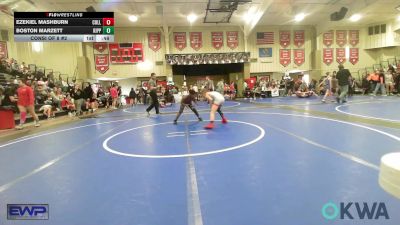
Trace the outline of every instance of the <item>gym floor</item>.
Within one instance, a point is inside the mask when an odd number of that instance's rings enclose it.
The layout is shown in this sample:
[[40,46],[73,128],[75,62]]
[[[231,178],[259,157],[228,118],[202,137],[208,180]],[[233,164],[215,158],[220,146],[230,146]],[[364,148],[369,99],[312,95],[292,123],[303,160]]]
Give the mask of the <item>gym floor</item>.
[[[349,99],[347,104],[339,106],[335,103],[322,104],[317,97],[302,99],[294,97],[255,100],[229,101],[222,108],[230,123],[224,124],[217,122],[214,130],[203,130],[209,116],[208,106],[201,101],[197,108],[205,121],[199,123],[191,110],[186,110],[176,125],[171,124],[180,105],[160,109],[163,114],[146,117],[142,105],[95,116],[4,142],[0,142],[0,224],[16,224],[6,220],[6,204],[42,203],[49,204],[50,219],[39,224],[67,225],[89,225],[96,224],[119,225],[286,225],[335,224],[365,224],[400,225],[400,200],[385,192],[378,184],[380,157],[387,153],[400,151],[400,97],[369,97],[357,96]],[[328,222],[321,214],[321,209],[326,202],[340,203],[345,202],[383,202],[391,219],[367,220],[337,220]],[[38,224],[33,221],[18,221],[18,224]]]

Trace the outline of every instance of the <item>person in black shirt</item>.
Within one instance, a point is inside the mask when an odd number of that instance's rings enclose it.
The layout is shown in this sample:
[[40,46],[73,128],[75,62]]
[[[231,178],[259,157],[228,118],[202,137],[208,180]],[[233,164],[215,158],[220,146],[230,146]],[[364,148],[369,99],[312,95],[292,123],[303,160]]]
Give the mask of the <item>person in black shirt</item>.
[[340,64],[339,67],[338,65],[339,71],[337,72],[336,79],[337,77],[340,92],[340,96],[337,97],[337,102],[341,104],[342,103],[346,102],[346,100],[345,100],[347,96],[349,88],[349,79],[351,76],[351,74],[348,69],[344,69],[344,66]]
[[83,93],[84,101],[86,101],[86,109],[90,110],[89,111],[94,109],[95,98],[93,98],[94,92],[92,88],[90,83],[86,83],[86,87],[84,88]]
[[84,95],[79,84],[75,84],[75,90],[74,88],[71,95],[74,100],[75,107],[77,115],[79,116],[82,112],[82,105],[84,101]]
[[16,100],[14,98],[16,94],[16,88],[13,84],[12,86],[7,86],[0,90],[0,106],[7,108],[12,108],[10,109],[16,110],[17,108]]
[[193,105],[192,102],[196,102],[196,92],[193,90],[189,90],[189,95],[183,97],[181,101],[181,104],[179,112],[178,112],[176,117],[174,121],[172,122],[175,124],[177,124],[177,121],[180,116],[183,112],[185,107],[187,106],[189,108],[194,112],[197,117],[199,121],[202,121],[202,119],[199,115],[198,111],[196,109]]
[[157,93],[157,87],[155,86],[156,84],[155,75],[153,72],[151,75],[151,78],[148,83],[148,87],[150,92],[149,93],[149,94],[151,98],[152,102],[148,108],[147,107],[146,111],[149,117],[150,115],[150,113],[149,113],[152,109],[154,107],[156,111],[156,114],[159,114],[159,103]]
[[130,104],[131,106],[136,105],[136,93],[134,89],[135,88],[131,88],[131,90],[129,94],[130,102],[131,100]]

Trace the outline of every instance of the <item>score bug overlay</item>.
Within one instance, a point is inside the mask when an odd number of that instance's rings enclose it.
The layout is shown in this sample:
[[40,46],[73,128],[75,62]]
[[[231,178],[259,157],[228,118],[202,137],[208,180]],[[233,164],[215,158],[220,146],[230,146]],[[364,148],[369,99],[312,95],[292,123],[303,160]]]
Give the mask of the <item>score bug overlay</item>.
[[113,12],[50,12],[15,12],[14,17],[14,41],[31,42],[37,41],[48,42],[114,42],[114,27],[115,21]]

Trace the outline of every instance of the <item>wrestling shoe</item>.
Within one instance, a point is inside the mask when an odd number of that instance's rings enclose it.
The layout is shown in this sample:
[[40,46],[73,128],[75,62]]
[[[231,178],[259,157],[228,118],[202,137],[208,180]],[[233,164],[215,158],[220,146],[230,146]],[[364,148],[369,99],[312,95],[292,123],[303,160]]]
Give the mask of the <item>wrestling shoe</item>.
[[213,129],[214,127],[214,123],[210,123],[208,124],[203,128],[208,129]]

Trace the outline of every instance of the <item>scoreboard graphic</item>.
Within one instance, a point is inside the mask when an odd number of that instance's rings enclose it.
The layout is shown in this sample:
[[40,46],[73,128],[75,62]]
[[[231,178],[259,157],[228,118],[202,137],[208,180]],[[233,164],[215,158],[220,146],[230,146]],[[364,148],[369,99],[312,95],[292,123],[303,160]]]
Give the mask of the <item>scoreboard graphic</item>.
[[144,61],[143,48],[142,43],[110,43],[109,45],[110,57],[110,62],[113,64],[131,64],[135,63],[142,62]]
[[114,12],[14,12],[14,40],[21,42],[114,42]]

